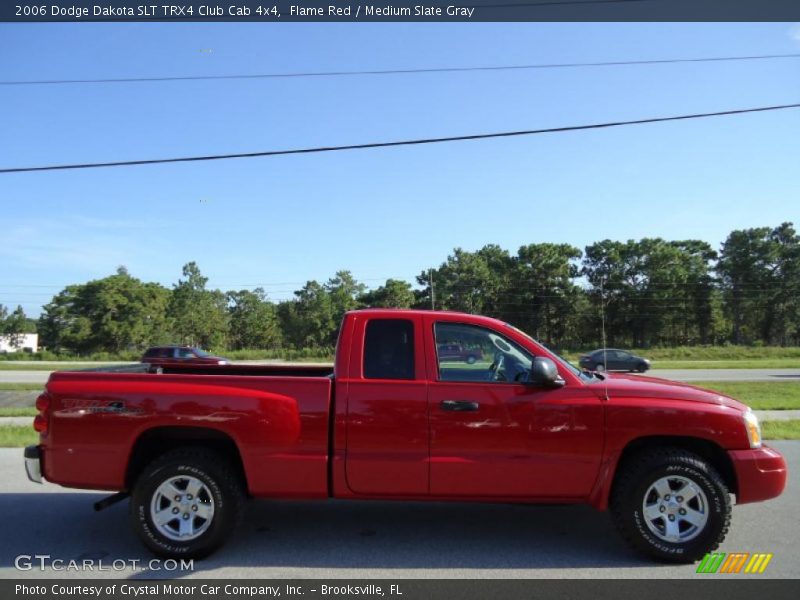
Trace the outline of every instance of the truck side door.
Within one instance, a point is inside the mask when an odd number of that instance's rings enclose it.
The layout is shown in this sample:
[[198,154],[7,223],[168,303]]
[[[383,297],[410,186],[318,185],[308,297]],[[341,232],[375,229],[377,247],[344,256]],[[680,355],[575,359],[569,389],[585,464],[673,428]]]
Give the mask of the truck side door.
[[366,313],[356,316],[348,379],[345,383],[347,409],[345,473],[348,489],[357,494],[391,496],[412,496],[427,495],[429,482],[427,384],[424,349],[421,339],[421,317],[399,313],[396,318],[372,317]]
[[597,395],[573,378],[561,388],[537,387],[526,382],[533,352],[504,333],[480,326],[453,321],[454,316],[426,315],[426,335],[432,337],[428,347],[457,342],[483,351],[483,358],[472,365],[432,354],[428,361],[431,380],[428,389],[431,434],[430,485],[432,496],[487,498],[566,498],[588,496],[598,474],[603,442],[603,407]]

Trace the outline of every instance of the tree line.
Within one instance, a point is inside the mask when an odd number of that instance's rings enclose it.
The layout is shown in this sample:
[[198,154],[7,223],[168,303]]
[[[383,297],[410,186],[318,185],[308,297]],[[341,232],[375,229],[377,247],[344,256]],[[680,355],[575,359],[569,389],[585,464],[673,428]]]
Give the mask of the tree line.
[[289,299],[273,303],[262,288],[226,291],[210,289],[196,262],[184,265],[181,278],[170,288],[135,278],[122,266],[110,277],[65,287],[45,306],[37,325],[41,344],[52,350],[81,354],[138,350],[159,343],[186,343],[216,350],[330,348],[335,344],[339,321],[346,311],[363,307],[433,308],[484,314],[508,321],[556,349],[578,349],[601,346],[604,332],[609,346],[639,347],[720,344],[800,345],[800,239],[791,222],[777,226],[732,231],[718,251],[702,240],[669,241],[655,237],[624,241],[602,240],[581,249],[568,244],[534,243],[520,247],[515,255],[493,243],[473,252],[457,248],[438,266],[422,271],[413,283],[393,278],[371,290],[343,269],[325,282],[309,281]]

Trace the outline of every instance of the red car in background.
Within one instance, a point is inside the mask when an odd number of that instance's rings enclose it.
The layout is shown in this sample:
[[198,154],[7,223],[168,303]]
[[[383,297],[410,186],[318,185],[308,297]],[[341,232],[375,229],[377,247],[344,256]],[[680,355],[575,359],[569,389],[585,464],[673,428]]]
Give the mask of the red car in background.
[[186,364],[209,365],[225,365],[230,363],[228,359],[210,354],[199,348],[181,345],[167,345],[165,346],[158,346],[149,348],[142,357],[141,362],[161,366],[172,366]]
[[481,349],[467,349],[458,344],[444,344],[438,346],[438,354],[441,359],[445,361],[465,362],[469,364],[473,364],[484,357]]

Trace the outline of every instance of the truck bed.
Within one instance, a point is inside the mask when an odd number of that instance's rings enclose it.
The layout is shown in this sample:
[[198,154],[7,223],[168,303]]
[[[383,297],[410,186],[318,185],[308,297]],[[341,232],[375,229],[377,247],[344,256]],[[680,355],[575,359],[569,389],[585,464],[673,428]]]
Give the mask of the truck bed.
[[[163,368],[147,364],[52,372],[45,389],[50,402],[50,427],[53,433],[43,437],[42,445],[46,449],[45,476],[51,481],[67,486],[119,490],[128,488],[126,465],[144,440],[179,429],[181,436],[203,438],[202,432],[211,430],[237,447],[250,491],[253,496],[290,497],[326,497],[328,493],[327,473],[329,424],[333,387],[333,367],[325,365],[187,365]],[[87,472],[85,464],[92,464],[94,468]]]

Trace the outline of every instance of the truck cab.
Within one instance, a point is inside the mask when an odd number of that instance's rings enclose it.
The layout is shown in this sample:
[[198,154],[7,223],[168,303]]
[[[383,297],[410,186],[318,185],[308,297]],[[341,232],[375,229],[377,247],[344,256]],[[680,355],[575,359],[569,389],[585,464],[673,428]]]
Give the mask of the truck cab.
[[[567,364],[556,364],[558,382],[531,382],[529,375],[535,358],[551,359],[552,355],[518,330],[492,319],[447,312],[366,310],[348,315],[338,346],[350,349],[349,356],[339,351],[336,375],[337,422],[346,425],[334,441],[344,467],[335,480],[348,495],[397,496],[515,500],[542,498],[573,500],[588,496],[599,470],[604,438],[602,392]],[[457,362],[439,348],[453,346],[481,348],[483,358],[475,363]]]

